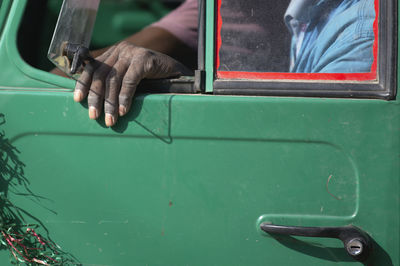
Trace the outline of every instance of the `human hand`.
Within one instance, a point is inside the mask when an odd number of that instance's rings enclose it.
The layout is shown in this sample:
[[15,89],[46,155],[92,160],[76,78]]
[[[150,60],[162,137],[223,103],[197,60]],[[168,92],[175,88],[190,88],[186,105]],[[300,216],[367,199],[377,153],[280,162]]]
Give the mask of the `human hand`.
[[190,75],[192,72],[183,65],[169,56],[131,44],[125,41],[113,46],[95,60],[87,65],[79,80],[77,81],[74,93],[74,99],[77,103],[88,97],[89,115],[89,119],[97,119],[104,107],[105,117],[105,124],[109,127],[115,124],[119,116],[123,116],[129,111],[136,88],[140,81],[145,78],[150,79],[156,79],[180,76],[183,75]]

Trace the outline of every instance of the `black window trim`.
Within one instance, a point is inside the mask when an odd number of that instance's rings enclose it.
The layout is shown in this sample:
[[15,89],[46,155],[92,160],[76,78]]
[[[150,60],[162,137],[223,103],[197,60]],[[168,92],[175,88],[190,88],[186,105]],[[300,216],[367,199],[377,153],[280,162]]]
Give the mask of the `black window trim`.
[[310,97],[360,98],[370,98],[390,100],[394,99],[396,95],[397,81],[397,30],[397,0],[380,0],[379,3],[379,25],[378,70],[377,68],[378,81],[304,81],[292,80],[288,81],[282,80],[259,80],[218,79],[214,76],[213,93],[217,95],[281,96]]

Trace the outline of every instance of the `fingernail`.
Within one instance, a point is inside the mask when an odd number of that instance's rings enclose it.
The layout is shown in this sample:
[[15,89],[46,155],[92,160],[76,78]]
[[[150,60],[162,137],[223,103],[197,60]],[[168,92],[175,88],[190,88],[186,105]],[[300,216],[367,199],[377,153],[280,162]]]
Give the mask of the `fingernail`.
[[110,114],[106,113],[105,118],[105,122],[107,127],[113,126],[115,122],[114,116],[113,116]]
[[127,111],[125,106],[120,105],[119,108],[119,115],[121,116],[125,115]]
[[98,117],[98,113],[96,108],[92,106],[90,106],[89,109],[89,118],[93,120],[97,119]]
[[79,90],[75,90],[74,93],[74,101],[79,102],[82,100],[83,96],[82,92]]

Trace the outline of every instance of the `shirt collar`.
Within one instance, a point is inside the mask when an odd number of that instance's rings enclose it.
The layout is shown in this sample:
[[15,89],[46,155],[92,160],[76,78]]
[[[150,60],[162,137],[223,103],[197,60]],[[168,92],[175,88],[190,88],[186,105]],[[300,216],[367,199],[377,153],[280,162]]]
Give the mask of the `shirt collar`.
[[319,0],[291,0],[291,1],[285,13],[284,18],[285,23],[292,35],[297,36],[300,32],[302,25],[307,24],[310,20],[312,6]]
[[333,5],[342,0],[291,0],[291,1],[285,13],[284,18],[286,25],[292,34],[297,35],[300,29],[303,25],[308,24],[312,21],[317,17],[321,16],[324,11],[328,11],[328,6]]
[[311,12],[310,11],[315,3],[321,1],[326,1],[324,0],[291,0],[291,1],[285,13],[284,17],[285,21],[287,24],[293,19],[298,20],[296,21],[307,23],[310,19]]

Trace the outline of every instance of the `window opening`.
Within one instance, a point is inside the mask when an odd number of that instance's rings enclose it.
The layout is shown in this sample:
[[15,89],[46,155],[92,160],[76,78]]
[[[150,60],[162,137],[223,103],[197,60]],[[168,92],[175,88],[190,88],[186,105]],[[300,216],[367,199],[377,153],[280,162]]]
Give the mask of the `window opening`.
[[[100,3],[99,11],[97,16],[90,49],[93,50],[109,46],[139,31],[145,26],[158,20],[164,15],[181,4],[182,0],[160,0],[156,1],[134,0],[102,0]],[[22,58],[30,65],[41,70],[49,71],[55,67],[47,58],[47,54],[63,0],[29,0],[26,4],[24,15],[22,19],[18,33],[17,45]],[[131,19],[129,25],[126,24],[116,23],[125,20],[128,14]]]
[[377,80],[379,0],[363,0],[359,1],[345,0],[285,0],[281,1],[265,0],[244,1],[236,0],[217,0],[217,20],[216,77],[222,79],[284,79],[307,80],[346,80],[369,81]]

